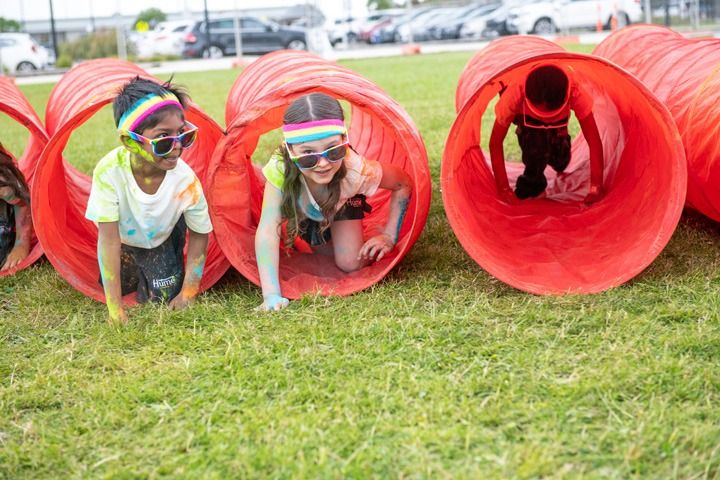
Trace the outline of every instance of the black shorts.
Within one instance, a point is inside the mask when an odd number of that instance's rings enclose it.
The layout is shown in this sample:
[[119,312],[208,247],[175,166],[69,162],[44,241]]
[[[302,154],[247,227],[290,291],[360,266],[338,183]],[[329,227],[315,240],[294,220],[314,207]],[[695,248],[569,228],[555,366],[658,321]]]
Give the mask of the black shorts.
[[5,262],[8,255],[14,246],[16,237],[16,229],[14,211],[14,206],[0,199],[0,268]]
[[523,174],[518,178],[516,186],[516,194],[520,199],[537,196],[545,190],[547,183],[544,173],[546,166],[550,165],[556,172],[561,173],[567,168],[571,158],[571,140],[566,127],[560,128],[535,128],[524,125],[521,118],[515,120],[517,127],[516,132],[522,153],[522,161],[525,167]]
[[121,291],[123,296],[135,292],[137,301],[142,304],[149,301],[158,302],[170,302],[181,290],[184,277],[184,250],[187,228],[182,215],[169,237],[160,245],[151,249],[130,246],[125,244],[121,244]]
[[[359,194],[348,199],[333,218],[333,222],[347,220],[360,220],[364,218],[365,214],[372,212],[372,207],[367,203],[365,195]],[[329,227],[324,232],[320,233],[320,223],[310,219],[304,219],[299,224],[299,236],[305,241],[312,246],[320,245],[331,241],[331,232]]]

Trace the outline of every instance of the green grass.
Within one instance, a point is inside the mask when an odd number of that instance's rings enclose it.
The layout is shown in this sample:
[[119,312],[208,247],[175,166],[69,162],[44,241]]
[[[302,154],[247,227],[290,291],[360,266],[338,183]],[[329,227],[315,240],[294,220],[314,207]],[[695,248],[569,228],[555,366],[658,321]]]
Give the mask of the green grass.
[[[105,324],[105,307],[72,290],[45,261],[0,283],[0,478],[478,478],[718,478],[720,474],[720,405],[719,226],[695,215],[685,216],[667,248],[646,271],[627,284],[596,296],[543,297],[524,294],[494,279],[477,266],[459,246],[444,216],[438,184],[442,147],[454,117],[454,88],[469,54],[444,54],[342,63],[378,83],[412,115],[426,141],[433,178],[433,202],[425,231],[407,257],[382,283],[348,298],[307,297],[274,316],[252,312],[261,299],[260,290],[231,272],[190,310],[176,313],[152,305],[131,309],[131,324],[118,330]],[[238,71],[177,74],[176,81],[187,85],[195,100],[223,124],[224,100]],[[110,114],[105,111],[74,135],[66,154],[86,170],[114,144]],[[1,139],[20,152],[25,138],[4,118]],[[22,87],[39,112],[48,98],[50,86]]]

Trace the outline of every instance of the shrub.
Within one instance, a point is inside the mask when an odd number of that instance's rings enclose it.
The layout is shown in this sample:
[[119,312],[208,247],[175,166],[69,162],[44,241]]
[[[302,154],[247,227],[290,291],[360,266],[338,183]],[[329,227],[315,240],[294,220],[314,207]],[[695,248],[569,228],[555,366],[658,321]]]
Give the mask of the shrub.
[[[117,45],[117,35],[115,29],[111,30],[104,30],[89,34],[74,41],[65,43],[60,46],[60,54],[57,63],[60,67],[60,59],[64,57],[68,57],[71,63],[76,60],[80,60],[109,57],[116,57],[118,52]],[[128,41],[128,53],[131,53],[131,45]]]

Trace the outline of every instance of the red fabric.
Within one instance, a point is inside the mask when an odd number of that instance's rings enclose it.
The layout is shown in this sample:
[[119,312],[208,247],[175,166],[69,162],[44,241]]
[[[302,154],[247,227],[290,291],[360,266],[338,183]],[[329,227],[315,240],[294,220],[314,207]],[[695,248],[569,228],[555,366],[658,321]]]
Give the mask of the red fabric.
[[[35,170],[40,155],[48,140],[48,136],[40,119],[26,98],[17,87],[11,77],[1,76],[0,81],[0,111],[6,114],[29,130],[29,140],[23,153],[18,162],[18,166],[24,176],[27,183],[30,188],[34,182]],[[15,267],[4,271],[0,271],[0,277],[7,276],[27,267],[39,259],[43,253],[41,245],[37,240],[37,235],[33,235],[31,250],[27,258]]]
[[[413,192],[397,246],[391,255],[357,272],[345,273],[336,268],[332,257],[294,251],[288,256],[281,252],[280,267],[280,280],[283,296],[296,299],[306,293],[315,292],[328,295],[347,295],[368,287],[382,279],[407,253],[419,236],[425,223],[430,203],[431,184],[425,147],[415,125],[402,108],[375,85],[352,71],[305,52],[279,51],[265,56],[250,65],[237,79],[229,95],[226,112],[229,133],[217,145],[210,168],[209,202],[217,236],[229,261],[247,278],[259,286],[259,280],[254,249],[254,236],[260,214],[264,180],[250,161],[260,136],[281,126],[284,110],[296,97],[313,92],[323,92],[351,104],[350,142],[362,156],[402,167],[412,178]],[[389,209],[389,195],[383,191],[368,199],[374,211],[362,222],[366,233],[386,222]]]
[[[519,289],[539,294],[588,293],[599,292],[624,283],[645,269],[667,244],[679,220],[685,196],[686,168],[683,149],[678,132],[667,109],[636,79],[611,63],[593,56],[568,53],[549,41],[534,37],[514,36],[495,41],[471,59],[461,77],[456,94],[457,117],[448,136],[441,169],[441,185],[445,209],[451,226],[463,247],[476,262],[495,277]],[[496,98],[501,85],[519,81],[539,62],[554,63],[574,69],[575,77],[594,97],[593,111],[602,140],[605,159],[604,182],[606,194],[598,203],[588,206],[581,203],[589,187],[589,157],[587,145],[581,133],[574,139],[571,164],[561,176],[547,169],[548,188],[544,197],[507,205],[498,198],[488,155],[480,149],[482,122],[490,101]],[[506,163],[511,186],[522,171],[521,163]]]
[[[99,301],[105,301],[104,293],[98,282],[99,272],[97,257],[97,228],[93,223],[85,219],[84,215],[91,186],[91,177],[79,172],[61,157],[71,133],[105,105],[111,102],[122,85],[137,75],[152,79],[144,70],[134,64],[114,59],[99,59],[85,62],[75,67],[63,76],[51,92],[46,111],[46,125],[51,138],[39,161],[32,190],[33,215],[37,233],[48,258],[62,277],[82,293]],[[194,146],[183,154],[183,158],[193,169],[201,181],[207,194],[206,180],[207,168],[214,148],[223,133],[221,127],[195,105],[191,105],[186,112],[187,119],[199,127],[200,133]],[[210,288],[230,266],[211,233],[201,291]],[[127,303],[134,303],[134,295],[129,295],[123,300]]]
[[665,104],[671,113],[682,137],[688,164],[688,182],[687,201],[688,205],[716,221],[720,221],[720,145],[720,104],[717,99],[720,88],[720,39],[687,39],[675,32],[664,27],[649,25],[637,25],[619,30],[596,47],[593,54],[609,59],[637,77]]

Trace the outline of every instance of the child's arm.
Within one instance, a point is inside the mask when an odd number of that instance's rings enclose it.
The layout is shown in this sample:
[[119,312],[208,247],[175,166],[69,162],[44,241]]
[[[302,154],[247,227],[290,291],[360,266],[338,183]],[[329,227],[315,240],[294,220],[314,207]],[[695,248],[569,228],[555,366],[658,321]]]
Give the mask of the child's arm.
[[514,204],[519,201],[510,187],[507,175],[504,156],[503,143],[504,139],[507,134],[510,125],[504,126],[495,121],[491,134],[489,145],[491,161],[491,165],[498,195],[504,202]]
[[106,302],[111,322],[127,323],[128,319],[122,304],[121,285],[120,279],[121,265],[121,244],[118,226],[118,222],[100,222],[98,225],[98,260],[105,294],[106,298]]
[[593,203],[600,199],[603,195],[603,181],[604,159],[603,147],[597,125],[592,113],[583,118],[578,119],[583,133],[588,144],[590,155],[590,178],[591,184],[589,192],[585,198],[585,203]]
[[263,311],[272,311],[284,309],[289,303],[288,299],[282,297],[279,281],[279,250],[280,238],[279,229],[281,222],[281,212],[282,192],[277,188],[266,182],[264,193],[261,216],[255,237],[256,258],[264,302],[256,308]]
[[411,180],[408,174],[397,166],[382,163],[382,178],[379,185],[380,188],[391,190],[390,210],[387,223],[382,233],[372,237],[365,242],[358,253],[358,260],[381,260],[387,253],[391,251],[399,239],[400,230],[407,210],[412,191]]
[[185,274],[182,288],[179,294],[172,299],[169,305],[170,309],[183,309],[193,304],[199,289],[206,259],[209,234],[195,233],[192,229],[188,229],[189,235]]
[[30,247],[33,229],[32,224],[31,211],[28,205],[22,202],[18,197],[17,202],[8,202],[13,205],[15,216],[16,238],[13,248],[9,253],[5,261],[0,270],[7,270],[15,267],[23,261],[28,255],[30,251]]

